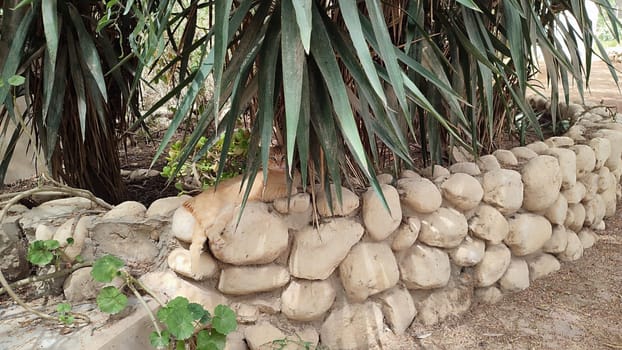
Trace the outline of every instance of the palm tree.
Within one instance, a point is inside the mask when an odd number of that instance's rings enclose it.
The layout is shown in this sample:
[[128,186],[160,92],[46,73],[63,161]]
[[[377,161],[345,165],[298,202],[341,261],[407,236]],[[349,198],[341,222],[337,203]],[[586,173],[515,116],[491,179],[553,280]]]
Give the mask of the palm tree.
[[[208,136],[203,152],[224,135],[221,159],[225,159],[236,124],[242,119],[252,127],[247,176],[254,179],[260,166],[268,163],[268,148],[274,136],[285,146],[289,168],[300,167],[304,182],[340,183],[356,176],[376,188],[375,171],[388,168],[414,167],[413,152],[420,151],[426,162],[442,163],[451,147],[461,145],[475,153],[494,147],[500,134],[512,129],[516,113],[522,113],[537,133],[542,135],[536,115],[523,99],[534,87],[533,77],[540,67],[533,47],[539,46],[552,87],[553,117],[561,91],[567,101],[571,80],[582,90],[590,74],[593,43],[604,60],[608,57],[594,36],[585,9],[585,0],[440,0],[363,0],[286,0],[276,1],[234,0],[210,1],[188,0],[139,0],[123,2],[108,0],[105,13],[100,3],[88,1],[84,6],[71,5],[73,1],[58,2],[58,7],[77,8],[89,38],[99,34],[94,29],[96,20],[108,25],[105,33],[114,32],[115,24],[136,21],[130,32],[120,30],[132,50],[130,57],[136,57],[135,78],[139,79],[147,68],[161,67],[154,77],[172,76],[176,84],[167,95],[134,123],[140,123],[165,102],[180,98],[172,122],[158,150],[157,157],[164,151],[178,127],[192,115],[199,116],[182,154],[180,164],[192,153],[202,136]],[[87,105],[88,114],[75,107],[69,119],[86,130],[110,130],[122,119],[119,114],[106,114],[96,107],[111,102],[113,75],[128,73],[114,64],[105,65],[113,73],[102,79],[82,73],[95,102]],[[41,144],[51,162],[56,151],[67,149],[66,142],[59,147],[42,127],[49,96],[50,76],[44,73],[51,46],[26,45],[34,59],[20,61],[39,68],[27,72],[43,89],[33,90],[33,120]],[[47,38],[45,21],[33,21],[39,30],[28,32],[24,42],[38,42],[32,38]],[[204,106],[196,106],[203,86],[214,83],[213,98]],[[46,1],[33,1],[25,10],[43,20]],[[608,15],[615,34],[619,24],[607,2],[595,2]],[[205,31],[201,31],[198,19],[203,12],[209,20]],[[130,95],[122,93],[114,106],[126,106]],[[94,124],[106,119],[99,129],[82,122],[81,114]],[[78,36],[76,16],[67,16],[63,23],[72,23]],[[3,78],[18,71],[19,65],[6,71],[6,63]],[[165,48],[175,53],[173,60],[166,61]],[[68,173],[78,169],[65,161],[64,166]],[[105,155],[102,141],[96,155]],[[80,97],[74,98],[72,106],[79,106]],[[116,81],[125,93],[126,84]]]
[[[325,182],[341,183],[343,174],[360,174],[377,189],[374,172],[383,167],[413,167],[413,147],[421,151],[426,162],[443,163],[451,146],[460,145],[476,153],[494,148],[501,134],[513,128],[516,113],[523,113],[538,135],[542,135],[536,114],[525,102],[525,95],[538,84],[533,78],[540,68],[534,48],[539,47],[552,88],[552,113],[555,119],[560,93],[567,99],[572,79],[581,92],[590,74],[593,44],[599,55],[612,66],[594,34],[584,1],[508,0],[379,1],[375,0],[309,1],[230,1],[180,1],[181,13],[194,13],[202,8],[210,14],[209,32],[193,41],[177,42],[169,35],[168,44],[176,48],[178,56],[163,69],[171,74],[173,66],[180,82],[168,98],[184,91],[171,125],[160,146],[158,155],[163,151],[177,129],[192,111],[201,87],[213,80],[214,96],[199,114],[198,122],[182,155],[183,160],[190,155],[201,136],[210,135],[206,148],[224,134],[223,159],[236,123],[242,118],[251,124],[250,177],[254,177],[259,165],[267,162],[268,146],[274,134],[284,143],[290,168],[299,165],[304,179],[310,176],[308,170]],[[200,64],[188,70],[191,54],[202,51]],[[197,26],[192,16],[180,30],[187,31]],[[604,13],[613,14],[613,9],[603,2],[596,2]],[[147,38],[158,35],[146,25],[141,30]],[[615,29],[618,23],[612,15],[611,24]]]
[[[16,87],[5,84],[0,88],[0,99],[3,103],[0,126],[15,120],[18,126],[12,138],[16,140],[20,133],[29,129],[36,135],[36,145],[42,152],[51,175],[73,186],[88,189],[105,200],[115,203],[123,199],[123,185],[120,174],[120,165],[117,147],[118,131],[123,129],[127,119],[126,115],[131,106],[136,106],[136,99],[130,92],[134,76],[132,68],[136,64],[131,57],[120,62],[119,57],[132,51],[126,39],[132,31],[135,19],[119,14],[114,27],[99,28],[110,15],[104,3],[95,1],[36,0],[32,1],[4,1],[0,45],[0,59],[4,81],[14,76],[23,77],[23,83]],[[19,113],[12,107],[16,97],[24,97],[28,109]],[[0,180],[4,177],[11,152],[10,147],[0,168]]]

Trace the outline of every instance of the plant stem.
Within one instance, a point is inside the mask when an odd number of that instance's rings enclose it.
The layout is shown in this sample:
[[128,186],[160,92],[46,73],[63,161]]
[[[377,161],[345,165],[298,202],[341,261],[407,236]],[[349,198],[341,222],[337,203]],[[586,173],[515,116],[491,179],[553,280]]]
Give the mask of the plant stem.
[[[113,207],[104,201],[96,197],[90,192],[86,190],[77,189],[63,185],[53,180],[48,176],[44,174],[42,178],[53,183],[57,187],[42,185],[32,189],[21,192],[6,202],[3,208],[0,212],[0,223],[2,223],[11,206],[15,205],[21,200],[30,196],[36,193],[48,191],[61,191],[76,196],[86,198],[105,208],[110,209]],[[5,278],[4,275],[0,269],[0,284],[3,288],[16,303],[28,311],[44,319],[53,320],[57,320],[57,318],[34,309],[27,305],[13,290]]]
[[[133,284],[134,283],[127,283],[128,286],[132,291],[142,305],[146,310],[146,311],[154,326],[159,337],[160,336],[161,338],[161,331],[158,325],[158,323],[151,309],[147,304],[144,299],[136,289]],[[128,275],[129,277],[133,279],[134,278]]]
[[[61,270],[45,275],[33,276],[17,281],[8,285],[12,288],[20,287],[32,283],[52,279],[66,275],[71,273],[81,268],[86,267],[92,266],[92,263],[81,263],[73,265],[71,268]],[[0,288],[0,295],[4,294],[7,291],[3,288]]]

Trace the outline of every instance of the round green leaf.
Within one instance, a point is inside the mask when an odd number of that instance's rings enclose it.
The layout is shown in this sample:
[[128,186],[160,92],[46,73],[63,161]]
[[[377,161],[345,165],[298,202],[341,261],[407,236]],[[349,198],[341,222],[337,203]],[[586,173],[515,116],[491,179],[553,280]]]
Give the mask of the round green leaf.
[[225,348],[226,340],[226,336],[215,331],[210,332],[206,330],[201,330],[197,335],[197,350],[222,350]]
[[118,272],[120,268],[124,267],[124,262],[120,259],[112,255],[108,255],[98,259],[94,262],[91,274],[94,280],[105,283],[111,282]]
[[52,250],[60,248],[60,243],[56,240],[45,240],[44,242],[43,240],[44,247],[49,250]]
[[44,241],[33,241],[29,246],[27,257],[28,261],[35,265],[44,266],[50,263],[53,259],[53,255],[45,246]]
[[153,347],[160,349],[167,349],[170,343],[170,333],[165,330],[160,333],[160,335],[156,332],[155,331],[150,334],[150,342]]
[[216,307],[214,311],[214,315],[212,321],[212,325],[215,330],[220,333],[225,335],[237,329],[237,325],[236,316],[233,310],[231,310],[228,306],[220,304]]
[[119,312],[124,309],[127,304],[127,297],[119,291],[116,287],[109,286],[102,289],[96,299],[97,304],[101,311],[106,313],[115,314]]
[[18,75],[15,75],[7,79],[8,84],[12,86],[18,86],[24,84],[25,80],[26,79],[22,76]]
[[60,313],[66,313],[71,311],[71,304],[67,303],[59,303],[57,306],[57,312]]
[[194,319],[189,307],[189,303],[187,299],[183,297],[177,297],[167,303],[167,305],[159,310],[157,314],[159,320],[164,323],[171,334],[177,339],[184,340],[190,338],[194,332]]

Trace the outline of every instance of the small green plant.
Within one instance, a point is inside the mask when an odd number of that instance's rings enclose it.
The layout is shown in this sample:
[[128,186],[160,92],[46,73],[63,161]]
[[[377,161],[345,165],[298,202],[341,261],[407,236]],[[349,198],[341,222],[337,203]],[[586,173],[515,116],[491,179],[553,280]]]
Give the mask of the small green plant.
[[[193,153],[184,164],[178,164],[182,149],[186,146],[187,140],[179,140],[172,144],[166,159],[168,163],[162,170],[162,175],[175,183],[176,188],[182,192],[189,189],[205,188],[215,184],[220,163],[220,157],[224,141],[224,136],[223,134],[214,145],[208,145],[208,149],[200,158],[195,160],[196,157],[206,145],[208,139],[202,136],[194,149]],[[223,166],[222,178],[224,179],[233,177],[243,172],[245,167],[246,157],[249,144],[250,134],[248,130],[239,128],[235,130],[233,133],[227,159]],[[178,167],[180,172],[175,173]]]
[[[150,341],[153,346],[159,349],[168,349],[172,346],[176,349],[184,349],[187,342],[196,344],[196,350],[223,350],[225,345],[226,335],[236,329],[237,325],[235,313],[228,307],[224,305],[218,305],[212,315],[199,304],[190,302],[185,297],[177,297],[164,304],[142,284],[125,270],[123,261],[111,255],[107,255],[95,261],[91,273],[92,277],[97,281],[104,283],[109,283],[116,277],[123,278],[126,286],[130,289],[147,309],[156,330],[150,336]],[[102,289],[97,298],[97,304],[101,311],[113,314],[122,311],[127,304],[127,297],[117,287],[109,286]],[[157,321],[138,292],[136,287],[140,287],[153,297],[162,306],[157,313],[157,319],[167,327],[160,331]]]
[[71,314],[71,308],[72,308],[71,304],[67,303],[61,303],[57,305],[57,307],[58,317],[59,321],[67,325],[73,324],[75,320],[75,316]]

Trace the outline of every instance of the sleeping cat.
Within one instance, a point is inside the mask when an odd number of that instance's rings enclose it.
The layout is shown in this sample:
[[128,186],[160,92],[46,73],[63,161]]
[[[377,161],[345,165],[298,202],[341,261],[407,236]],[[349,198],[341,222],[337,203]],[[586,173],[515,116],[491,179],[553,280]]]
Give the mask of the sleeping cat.
[[[181,213],[176,213],[175,217],[183,217],[184,223],[180,223],[173,219],[173,230],[178,232],[184,229],[189,229],[192,224],[192,236],[190,248],[191,266],[192,273],[196,273],[201,252],[207,239],[211,242],[218,244],[220,234],[232,219],[236,207],[241,205],[246,187],[240,190],[240,186],[243,179],[242,174],[233,178],[224,180],[216,187],[207,189],[196,197],[190,199],[182,204]],[[259,201],[270,202],[278,198],[287,197],[288,191],[286,174],[285,157],[279,147],[271,147],[268,165],[267,184],[263,185],[263,172],[260,170],[254,180],[247,201]],[[295,194],[300,181],[299,176],[295,175],[291,192]]]

